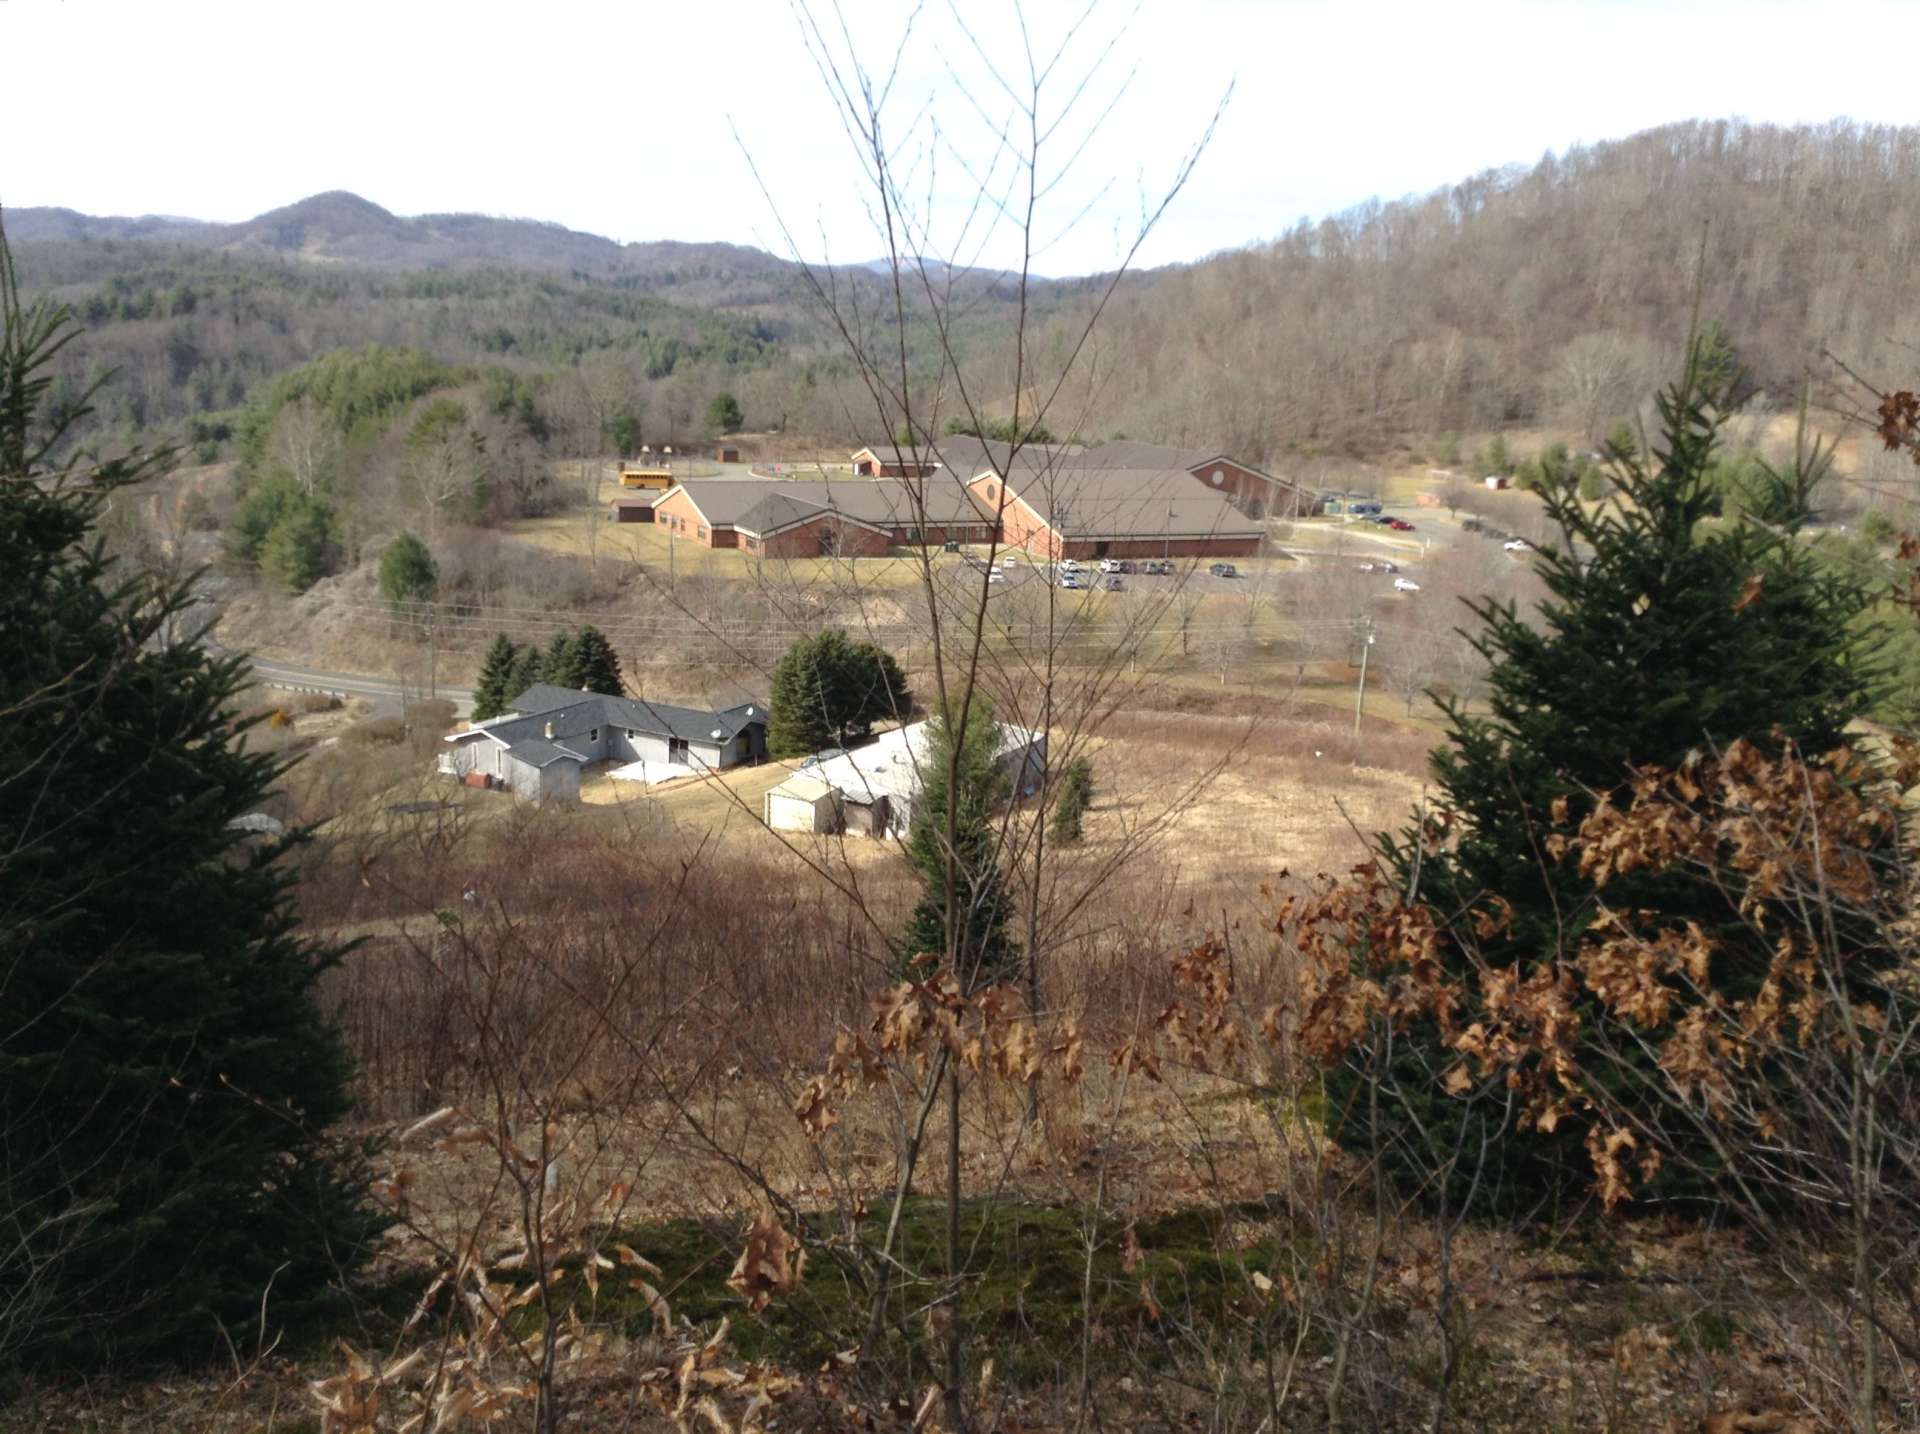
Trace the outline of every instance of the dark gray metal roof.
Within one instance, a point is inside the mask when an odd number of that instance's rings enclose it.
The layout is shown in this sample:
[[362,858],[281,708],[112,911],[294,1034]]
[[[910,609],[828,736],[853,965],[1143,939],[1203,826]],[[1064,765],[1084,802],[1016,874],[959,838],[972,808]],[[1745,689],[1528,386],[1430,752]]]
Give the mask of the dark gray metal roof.
[[729,742],[751,725],[766,723],[766,708],[752,702],[722,711],[704,711],[625,697],[581,692],[539,683],[512,699],[512,714],[483,724],[485,731],[506,743],[518,757],[524,745],[545,746],[607,726],[708,745]]

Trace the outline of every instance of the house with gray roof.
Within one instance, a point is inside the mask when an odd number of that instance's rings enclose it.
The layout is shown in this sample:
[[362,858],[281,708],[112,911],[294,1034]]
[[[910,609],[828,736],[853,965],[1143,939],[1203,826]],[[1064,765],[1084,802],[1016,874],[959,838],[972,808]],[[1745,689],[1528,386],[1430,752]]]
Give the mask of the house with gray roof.
[[752,703],[712,712],[537,683],[512,700],[510,712],[445,737],[449,750],[441,755],[438,770],[463,780],[503,786],[524,797],[576,802],[583,769],[593,763],[618,763],[619,772],[650,783],[763,760],[766,755],[766,708]]

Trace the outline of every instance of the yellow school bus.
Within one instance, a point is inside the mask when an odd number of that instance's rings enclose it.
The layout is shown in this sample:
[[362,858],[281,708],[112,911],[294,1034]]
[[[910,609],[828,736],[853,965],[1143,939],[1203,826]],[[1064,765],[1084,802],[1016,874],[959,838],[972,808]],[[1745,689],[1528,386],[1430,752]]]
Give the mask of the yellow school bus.
[[622,465],[619,482],[622,489],[634,489],[664,491],[673,486],[674,480],[670,467]]

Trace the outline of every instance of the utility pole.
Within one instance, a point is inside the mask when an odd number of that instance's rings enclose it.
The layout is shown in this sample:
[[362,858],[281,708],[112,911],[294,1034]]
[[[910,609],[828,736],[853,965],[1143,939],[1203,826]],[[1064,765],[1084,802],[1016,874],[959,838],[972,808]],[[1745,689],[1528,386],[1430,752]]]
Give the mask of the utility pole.
[[1362,633],[1363,637],[1362,656],[1356,701],[1353,734],[1356,743],[1359,737],[1365,690],[1368,659],[1370,649],[1375,639],[1372,618],[1363,619]]

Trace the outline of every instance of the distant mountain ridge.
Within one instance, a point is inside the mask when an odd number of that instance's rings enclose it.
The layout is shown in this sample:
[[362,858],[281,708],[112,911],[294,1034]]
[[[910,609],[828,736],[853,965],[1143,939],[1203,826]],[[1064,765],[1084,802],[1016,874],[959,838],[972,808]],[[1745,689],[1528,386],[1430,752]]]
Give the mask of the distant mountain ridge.
[[793,266],[756,248],[729,244],[662,241],[626,244],[549,222],[466,213],[401,216],[348,191],[328,191],[234,224],[167,216],[92,216],[57,207],[11,208],[3,213],[8,234],[15,243],[114,240],[176,245],[234,253],[406,269],[436,268],[493,263],[520,267],[603,272],[696,262],[717,263],[741,273],[786,271]]

